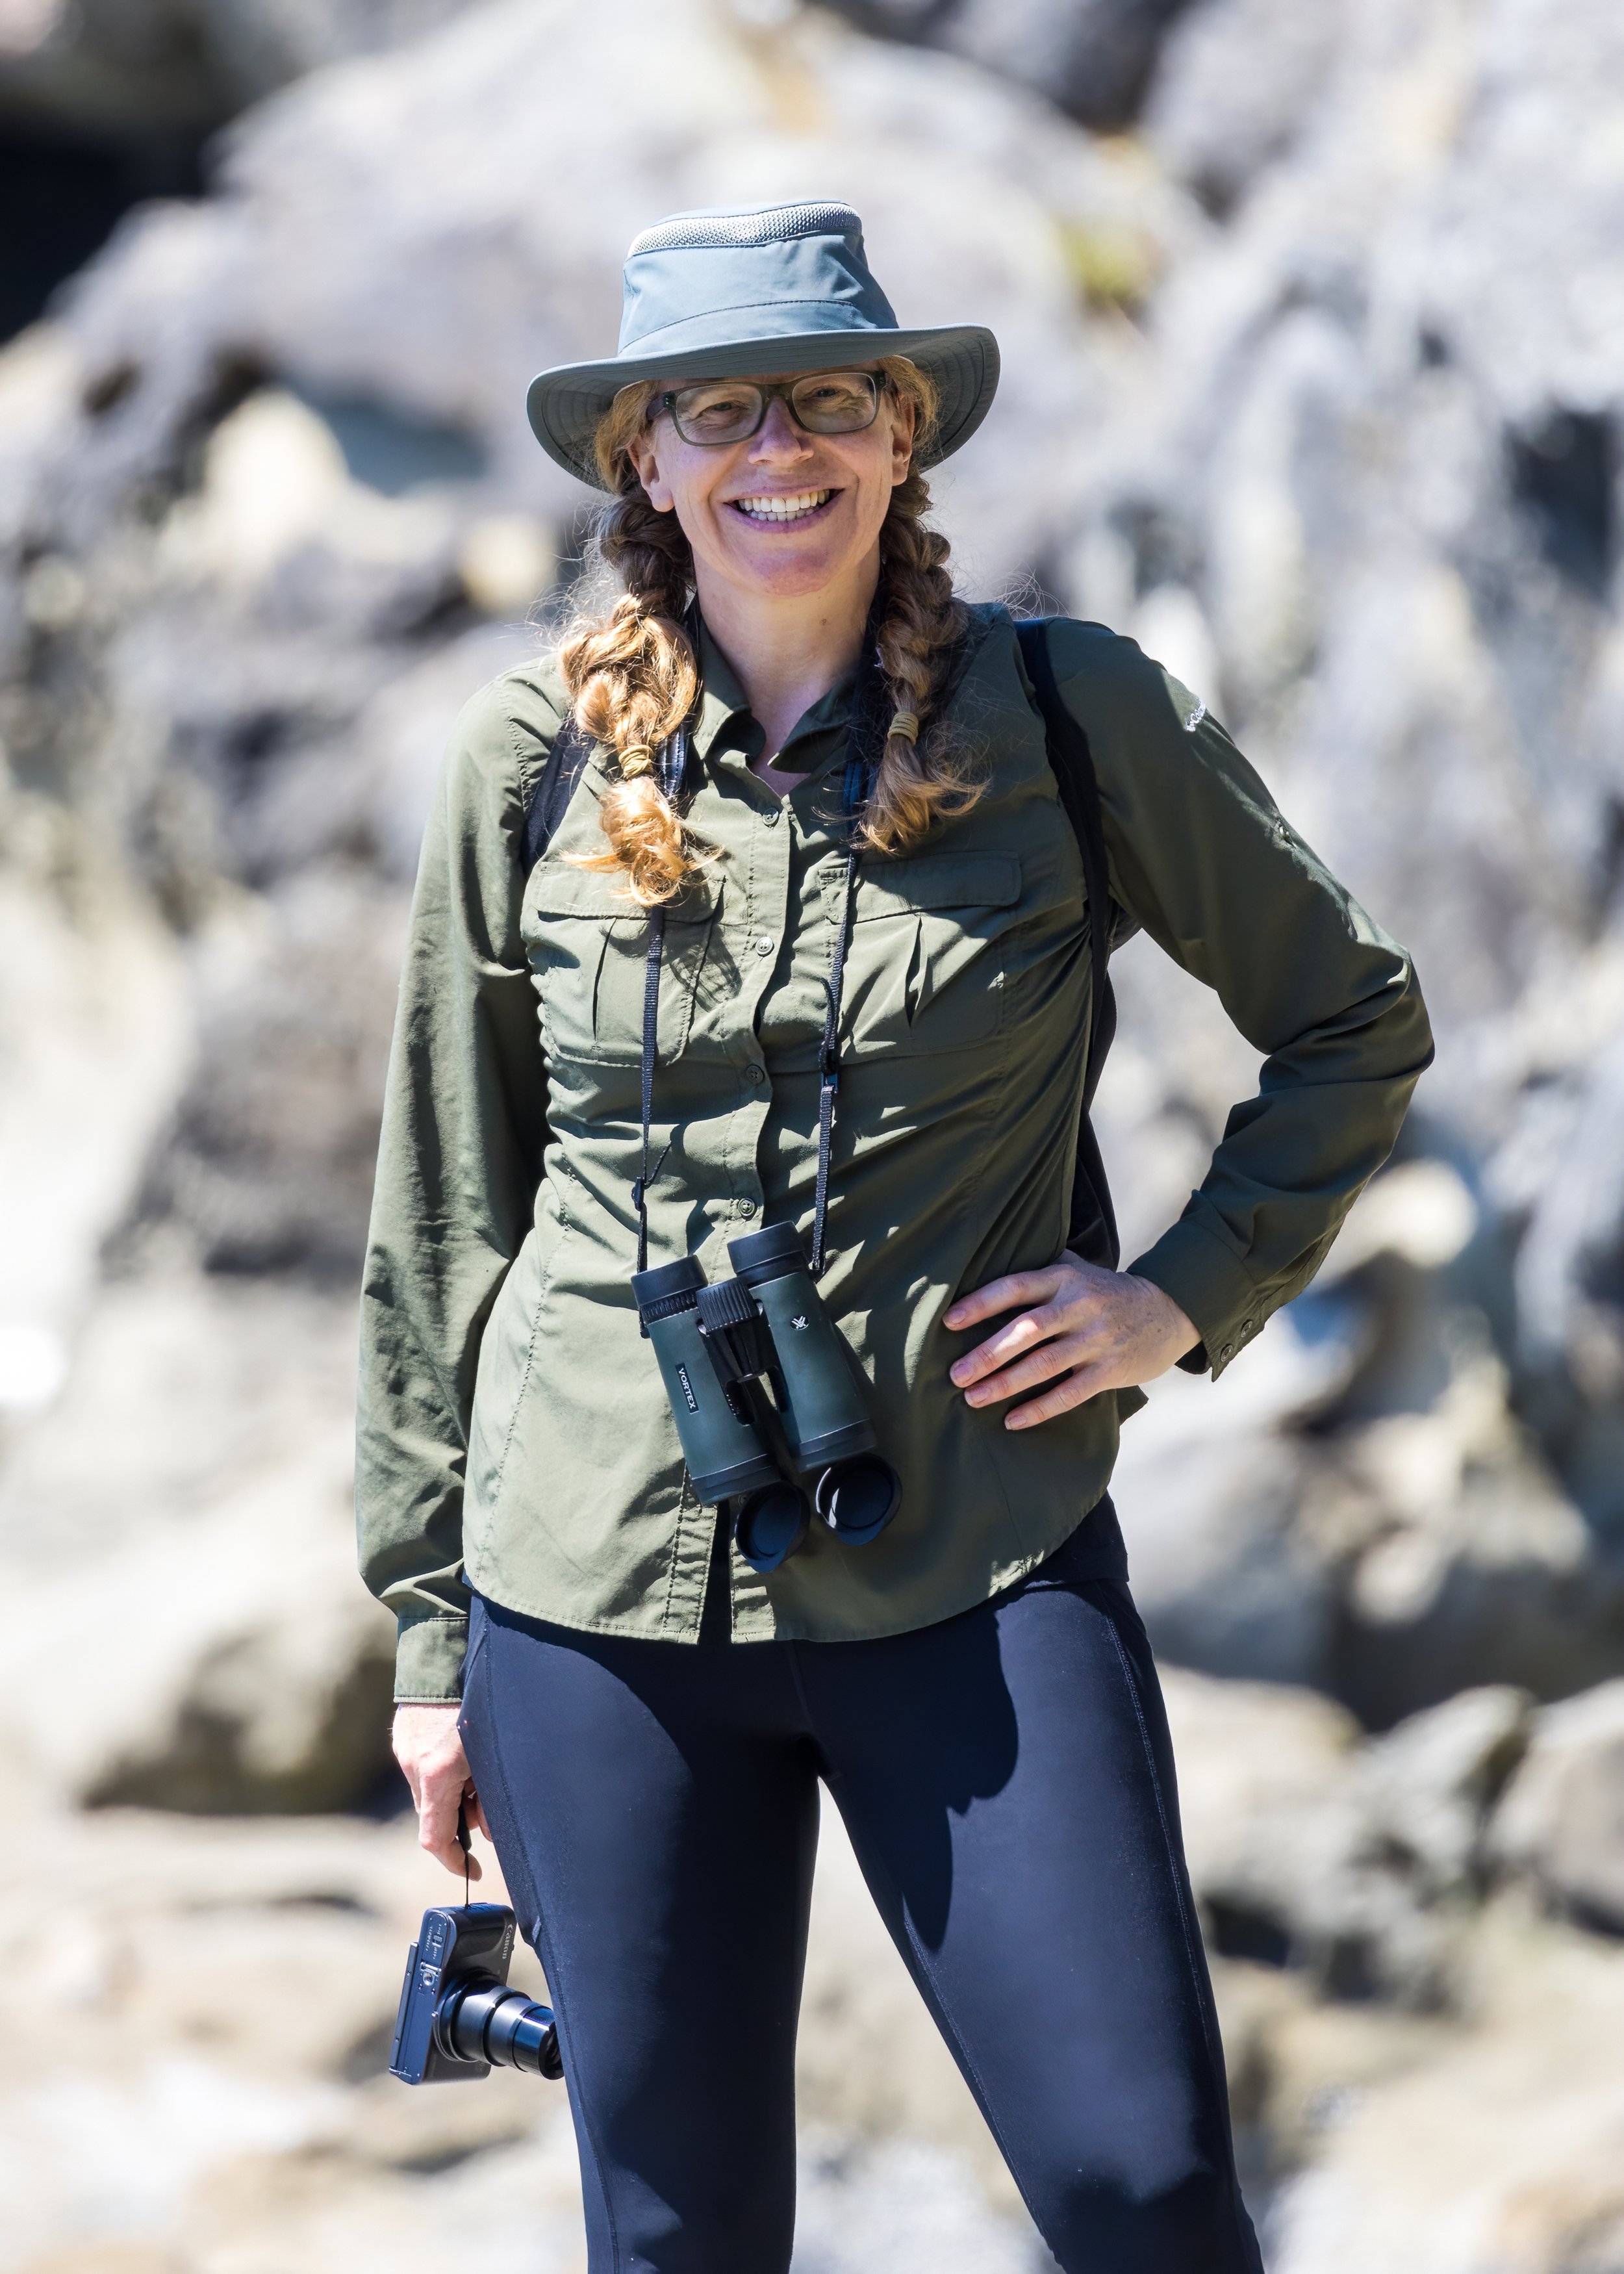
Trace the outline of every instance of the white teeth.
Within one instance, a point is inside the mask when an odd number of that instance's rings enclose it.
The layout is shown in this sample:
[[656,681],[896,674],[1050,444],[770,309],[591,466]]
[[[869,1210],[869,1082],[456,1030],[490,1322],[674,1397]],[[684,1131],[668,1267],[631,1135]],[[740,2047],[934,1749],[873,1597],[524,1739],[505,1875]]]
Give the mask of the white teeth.
[[820,508],[834,493],[828,489],[787,496],[762,496],[737,499],[733,502],[752,517],[763,520],[786,521],[799,517]]

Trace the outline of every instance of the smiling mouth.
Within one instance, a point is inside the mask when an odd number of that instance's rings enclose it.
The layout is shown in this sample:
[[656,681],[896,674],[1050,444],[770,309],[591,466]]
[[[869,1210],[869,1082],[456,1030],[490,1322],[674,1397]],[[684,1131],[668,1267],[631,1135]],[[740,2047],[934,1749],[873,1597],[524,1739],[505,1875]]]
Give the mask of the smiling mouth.
[[730,500],[732,506],[756,524],[776,526],[802,523],[825,508],[838,493],[832,489],[822,489],[786,495],[756,495]]

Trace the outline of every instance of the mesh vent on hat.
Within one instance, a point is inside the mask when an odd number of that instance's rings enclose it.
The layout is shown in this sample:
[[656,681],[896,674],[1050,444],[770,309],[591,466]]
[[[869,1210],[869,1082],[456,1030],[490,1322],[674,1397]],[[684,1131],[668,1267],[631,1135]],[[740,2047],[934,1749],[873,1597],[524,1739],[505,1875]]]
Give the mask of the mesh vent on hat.
[[761,209],[673,216],[643,231],[630,245],[628,259],[649,252],[679,249],[715,249],[760,246],[810,235],[861,233],[861,217],[849,207],[836,202],[799,202]]

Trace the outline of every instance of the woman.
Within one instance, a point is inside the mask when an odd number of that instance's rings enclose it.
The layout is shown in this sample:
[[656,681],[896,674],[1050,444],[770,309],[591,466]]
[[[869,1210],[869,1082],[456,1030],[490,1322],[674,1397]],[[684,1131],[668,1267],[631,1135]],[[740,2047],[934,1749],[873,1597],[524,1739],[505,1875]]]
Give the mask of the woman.
[[[1060,694],[1093,745],[1116,905],[1209,985],[1267,1064],[1181,1218],[1125,1273],[1066,1252],[1092,981],[1081,869],[1008,612],[955,597],[922,476],[980,423],[996,384],[996,346],[978,327],[898,330],[846,207],[806,205],[674,217],[632,247],[620,354],[538,380],[531,423],[553,456],[610,493],[600,544],[627,589],[610,614],[478,696],[462,718],[426,839],[402,989],[365,1286],[359,1493],[365,1571],[401,1621],[396,1743],[430,1852],[456,1871],[459,1803],[488,1831],[554,1996],[583,2172],[592,2268],[772,2274],[790,2261],[793,2173],[793,2053],[821,1777],[831,1788],[875,1897],[1062,2268],[1212,2274],[1259,2265],[1234,2173],[1218,2036],[1181,1852],[1166,1724],[1107,1488],[1122,1414],[1174,1362],[1215,1374],[1311,1276],[1357,1193],[1387,1155],[1431,1044],[1411,967],[1294,835],[1212,718],[1125,639],[1064,621],[1048,632]],[[694,1491],[630,1289],[645,1206],[647,1258],[726,1276],[730,1237],[816,1216],[821,1133],[829,1163],[823,1299],[859,1358],[900,1511],[863,1547],[815,1524],[801,1551],[762,1574]],[[526,820],[567,722],[590,753],[538,861]]]

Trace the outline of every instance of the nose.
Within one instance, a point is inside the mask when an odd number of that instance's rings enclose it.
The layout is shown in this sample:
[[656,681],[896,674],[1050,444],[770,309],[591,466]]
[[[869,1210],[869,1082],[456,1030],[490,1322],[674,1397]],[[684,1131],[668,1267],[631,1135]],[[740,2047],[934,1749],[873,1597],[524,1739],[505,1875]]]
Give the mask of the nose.
[[784,398],[776,396],[769,402],[766,418],[752,441],[750,455],[752,463],[791,463],[809,454],[810,447],[808,436],[796,424]]

